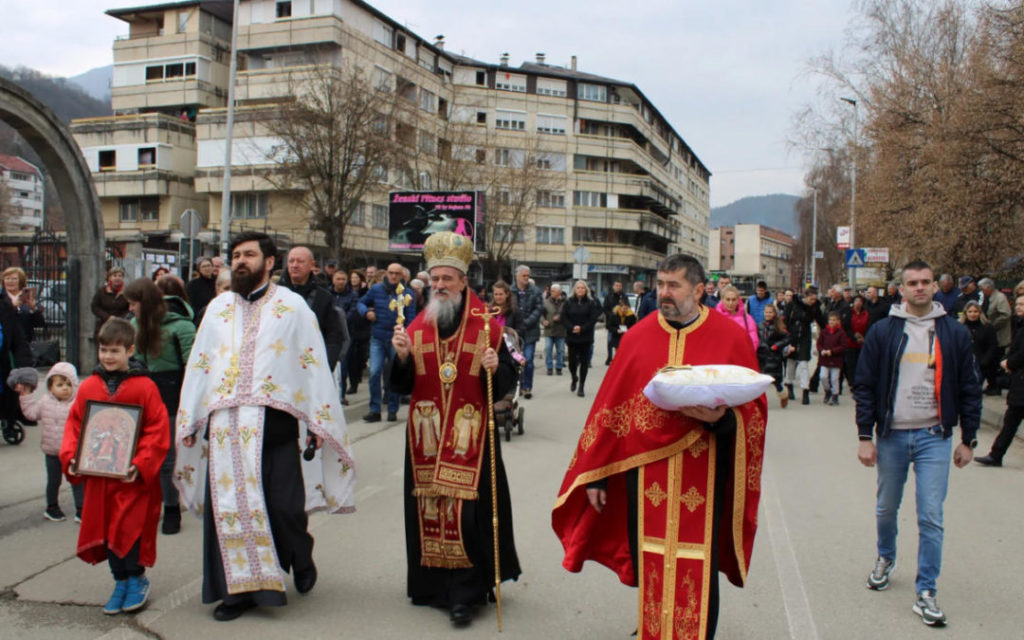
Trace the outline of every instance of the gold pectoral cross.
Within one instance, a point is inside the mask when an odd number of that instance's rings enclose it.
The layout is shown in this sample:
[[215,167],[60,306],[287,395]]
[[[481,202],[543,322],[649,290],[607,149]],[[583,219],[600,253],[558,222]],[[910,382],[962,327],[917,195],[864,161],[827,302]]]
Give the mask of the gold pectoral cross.
[[397,312],[396,321],[396,326],[404,326],[405,320],[405,316],[404,309],[412,303],[412,297],[408,294],[404,293],[405,287],[400,283],[398,283],[395,290],[396,296],[389,302],[389,309]]

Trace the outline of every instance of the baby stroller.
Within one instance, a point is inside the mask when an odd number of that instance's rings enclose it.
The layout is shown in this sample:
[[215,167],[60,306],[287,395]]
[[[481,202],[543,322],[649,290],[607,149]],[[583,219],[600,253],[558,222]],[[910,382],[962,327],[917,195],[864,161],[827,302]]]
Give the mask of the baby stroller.
[[2,428],[2,437],[8,444],[15,445],[19,444],[24,440],[25,432],[24,428],[18,421],[13,419],[9,420],[0,420],[0,428]]
[[515,330],[505,327],[503,334],[506,346],[517,363],[517,382],[512,390],[494,404],[494,412],[495,428],[504,430],[506,441],[510,441],[514,429],[521,436],[524,432],[524,419],[525,409],[520,403],[520,377],[525,360],[522,355],[519,346],[520,342]]

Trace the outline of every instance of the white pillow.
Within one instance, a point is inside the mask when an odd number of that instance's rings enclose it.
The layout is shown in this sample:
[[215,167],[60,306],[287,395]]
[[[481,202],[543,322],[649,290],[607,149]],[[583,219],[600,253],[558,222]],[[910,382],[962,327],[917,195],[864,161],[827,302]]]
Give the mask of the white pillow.
[[672,366],[663,368],[649,382],[644,390],[646,397],[659,408],[670,411],[690,406],[701,406],[711,408],[722,406],[735,407],[757,398],[773,385],[773,378],[748,368],[734,365],[698,365],[678,367]]

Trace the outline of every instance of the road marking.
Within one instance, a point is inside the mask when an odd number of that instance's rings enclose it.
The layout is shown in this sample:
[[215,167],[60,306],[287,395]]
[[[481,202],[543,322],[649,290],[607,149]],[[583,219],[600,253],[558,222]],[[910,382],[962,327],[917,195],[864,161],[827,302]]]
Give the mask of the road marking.
[[819,638],[797,559],[785,519],[779,495],[773,478],[767,472],[762,479],[763,496],[765,500],[765,523],[776,564],[786,616],[791,639],[815,640]]

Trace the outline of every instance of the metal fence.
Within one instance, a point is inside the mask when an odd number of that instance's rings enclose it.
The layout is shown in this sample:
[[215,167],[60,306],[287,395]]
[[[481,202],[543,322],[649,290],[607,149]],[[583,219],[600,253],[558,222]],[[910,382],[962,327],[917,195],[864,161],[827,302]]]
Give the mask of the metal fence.
[[20,263],[26,273],[28,281],[27,286],[32,289],[37,304],[45,321],[44,326],[34,328],[32,344],[33,353],[39,365],[49,364],[55,355],[58,359],[68,359],[78,355],[77,344],[69,344],[73,339],[69,328],[69,318],[78,313],[80,302],[77,295],[69,295],[73,278],[69,279],[66,242],[47,230],[38,230],[29,243],[19,247]]

